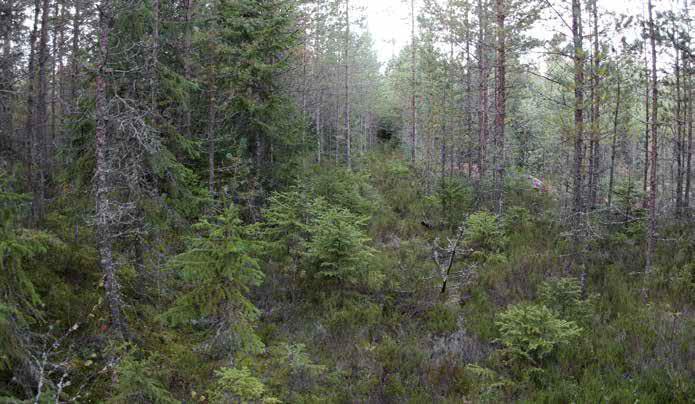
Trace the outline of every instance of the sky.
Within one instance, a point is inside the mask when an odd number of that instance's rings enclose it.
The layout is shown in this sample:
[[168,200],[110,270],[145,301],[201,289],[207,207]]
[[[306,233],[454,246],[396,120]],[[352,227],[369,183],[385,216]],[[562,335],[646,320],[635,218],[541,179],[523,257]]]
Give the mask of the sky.
[[[374,44],[379,56],[379,60],[383,63],[387,62],[392,56],[409,43],[410,39],[410,11],[409,0],[356,0],[354,4],[364,9],[368,29],[374,38]],[[607,10],[620,13],[641,14],[645,9],[643,5],[647,0],[599,0],[599,10]],[[533,31],[536,36],[543,36],[553,29],[564,29],[556,23],[541,23]],[[673,3],[682,4],[682,0],[654,0],[658,9],[670,8]],[[568,13],[565,17],[570,22],[570,17]],[[560,3],[556,0],[551,0],[555,4]],[[416,0],[416,5],[423,0]]]
[[410,11],[409,2],[402,0],[360,0],[358,3],[364,7],[367,19],[367,26],[374,39],[374,44],[377,50],[380,61],[384,63],[409,43],[410,39]]

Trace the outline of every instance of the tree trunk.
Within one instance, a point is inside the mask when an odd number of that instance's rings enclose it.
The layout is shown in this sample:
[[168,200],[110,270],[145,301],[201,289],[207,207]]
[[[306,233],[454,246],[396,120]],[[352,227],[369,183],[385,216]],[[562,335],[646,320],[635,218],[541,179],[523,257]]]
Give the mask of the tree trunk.
[[[65,31],[67,26],[68,16],[68,8],[65,0],[57,0],[55,9],[57,22],[54,25],[54,60],[53,64],[54,68],[54,77],[53,84],[54,94],[52,98],[52,135],[51,150],[49,154],[49,163],[55,164],[57,156],[56,150],[61,150],[65,140],[65,103],[67,98],[66,87],[67,78],[65,72],[66,38]],[[50,172],[54,172],[51,168]]]
[[79,101],[77,92],[78,88],[79,68],[80,70],[78,57],[80,44],[81,26],[81,0],[74,0],[73,3],[74,9],[72,37],[72,47],[71,64],[72,73],[70,91],[70,105],[72,114],[77,114]]
[[106,76],[108,72],[108,52],[110,29],[113,20],[111,0],[102,0],[100,8],[98,34],[98,53],[97,68],[95,80],[95,115],[96,119],[95,134],[95,168],[96,190],[96,235],[101,267],[104,277],[104,284],[106,295],[106,301],[110,312],[112,327],[118,337],[124,338],[127,332],[125,320],[122,314],[122,300],[120,292],[120,287],[117,277],[117,269],[113,256],[113,238],[112,227],[115,214],[113,203],[110,199],[112,188],[112,164],[110,152],[111,144],[108,133],[109,110],[106,89]]
[[685,164],[685,184],[683,205],[685,210],[688,211],[690,207],[690,196],[691,188],[692,166],[693,142],[693,102],[692,98],[693,94],[691,73],[690,72],[691,65],[686,64],[686,82],[687,100],[686,105],[687,127],[687,140]]
[[[315,132],[317,144],[316,157],[317,164],[321,164],[323,147],[322,140],[323,133],[322,128],[321,109],[323,105],[323,101],[324,89],[322,84],[318,84],[318,97],[314,100],[315,104]],[[320,63],[322,31],[322,3],[317,3],[317,21],[315,29],[314,50],[315,51],[314,66],[312,70],[314,72],[316,79],[322,77],[323,68]]]
[[56,139],[57,123],[57,91],[58,87],[57,78],[57,64],[61,62],[58,43],[58,30],[62,29],[62,25],[59,4],[60,3],[56,0],[53,7],[54,14],[53,15],[52,40],[52,48],[53,56],[51,62],[51,91],[50,126],[50,142],[47,138],[47,151],[45,155],[46,165],[46,173],[51,172],[52,160],[54,153]]
[[495,181],[495,190],[498,214],[501,214],[503,209],[503,191],[505,167],[505,131],[506,109],[506,30],[505,26],[506,12],[504,5],[504,0],[496,0],[497,40],[496,75],[496,106],[495,129],[496,156],[497,162]]
[[652,60],[651,61],[652,98],[651,102],[652,112],[651,138],[650,169],[650,185],[648,201],[649,220],[648,229],[647,242],[646,263],[645,272],[650,273],[652,269],[656,242],[656,209],[657,187],[657,172],[658,144],[657,139],[658,117],[658,92],[656,62],[656,39],[654,22],[652,1],[648,0],[649,26],[651,53]]
[[159,59],[160,37],[160,0],[153,0],[152,4],[153,10],[152,54],[150,78],[150,109],[156,120],[158,115],[158,102],[157,98],[158,88],[158,73]]
[[316,104],[316,113],[315,111],[316,116],[315,120],[317,143],[317,163],[321,165],[322,149],[322,134],[321,107],[323,99],[323,92],[322,88],[319,92],[318,102]]
[[[472,76],[471,72],[473,66],[471,54],[471,32],[469,18],[469,8],[466,7],[465,22],[466,20],[466,84],[466,95],[465,114],[467,133],[470,145],[474,144],[473,119],[473,105]],[[468,178],[471,179],[471,168],[473,164],[473,159],[469,150],[466,160],[468,164]],[[461,169],[461,165],[459,161],[459,169]],[[459,154],[463,153],[462,149]]]
[[485,38],[486,16],[486,11],[483,5],[483,0],[478,0],[479,35],[478,36],[478,57],[479,79],[479,104],[478,108],[479,122],[479,128],[478,179],[478,191],[480,194],[480,183],[484,177],[486,169],[486,151],[488,132],[488,116],[487,112],[488,100],[488,90],[487,86],[488,76],[486,59],[487,59],[484,42]]
[[616,152],[616,146],[618,134],[619,119],[619,115],[621,99],[621,78],[618,72],[617,90],[616,95],[616,104],[613,123],[613,133],[611,145],[611,161],[609,178],[608,201],[608,207],[612,207],[612,200],[614,185],[615,162]]
[[581,8],[580,0],[572,0],[572,25],[574,49],[574,64],[575,74],[574,78],[575,90],[575,110],[574,117],[575,121],[574,162],[574,172],[573,191],[574,195],[573,208],[576,221],[583,210],[583,200],[582,195],[584,147],[583,141],[584,121],[584,59]]
[[600,171],[600,100],[600,56],[598,24],[597,0],[592,0],[592,7],[593,29],[593,58],[592,81],[592,126],[589,167],[589,208],[593,209],[596,205],[600,180],[599,169]]
[[35,178],[33,192],[33,219],[38,222],[43,218],[45,195],[47,167],[47,141],[48,119],[48,74],[47,70],[48,56],[48,27],[49,21],[50,5],[48,0],[42,0],[41,13],[41,27],[39,39],[38,60],[38,93],[36,105],[36,112],[34,134],[32,149],[32,162],[34,166],[34,172]]
[[207,134],[208,171],[209,178],[208,185],[208,189],[210,196],[214,195],[215,189],[215,142],[216,120],[216,85],[213,70],[215,69],[211,66],[210,71],[208,95],[208,111]]
[[344,79],[345,91],[345,122],[346,144],[346,160],[348,169],[352,169],[351,154],[351,127],[350,94],[349,71],[349,59],[350,37],[349,0],[345,0],[346,11],[345,18],[346,27],[345,44],[345,75]]
[[650,89],[651,91],[650,84],[648,59],[645,45],[645,119],[645,134],[644,153],[645,151],[644,160],[643,183],[643,191],[645,195],[644,204],[645,208],[647,205],[647,198],[646,198],[648,187],[649,161],[649,151],[650,129],[650,121],[651,117],[650,104],[651,100]]
[[[449,43],[450,47],[447,71],[451,81],[447,82],[446,89],[443,93],[443,108],[445,115],[443,119],[441,154],[441,171],[440,175],[442,179],[446,176],[446,172],[448,152],[448,147],[447,133],[453,129],[453,125],[449,125],[450,116],[454,114],[454,111],[450,104],[450,93],[452,88],[451,83],[453,80],[454,73],[453,69],[454,61],[454,47],[453,34],[450,33]],[[454,139],[452,135],[452,140],[450,149],[454,149]]]
[[[191,59],[190,56],[192,52],[192,41],[194,6],[195,0],[186,0],[185,28],[184,37],[184,49],[183,60],[184,78],[189,82],[193,80]],[[184,106],[183,127],[183,132],[187,140],[188,139],[192,139],[192,99],[190,89],[186,95],[186,105]]]
[[41,5],[40,0],[35,0],[33,26],[30,37],[27,83],[27,113],[25,131],[25,137],[28,141],[27,150],[28,153],[27,166],[28,181],[33,192],[32,211],[32,219],[35,223],[37,219],[37,214],[40,210],[39,204],[41,200],[36,181],[37,162],[38,156],[37,127],[36,122],[35,89],[36,71],[35,67],[36,61],[36,41],[38,34],[38,27],[39,15],[41,11]]
[[410,133],[411,151],[410,158],[413,163],[415,162],[416,154],[417,126],[416,97],[416,49],[415,26],[415,13],[414,0],[411,0],[410,4],[411,6],[411,97],[410,101],[411,125],[411,135]]
[[683,127],[681,87],[682,82],[679,53],[676,45],[676,54],[674,70],[676,81],[675,119],[676,133],[676,138],[674,144],[674,154],[676,158],[676,216],[679,217],[683,215],[683,198],[684,166],[683,162],[684,158],[683,137]]
[[0,19],[0,28],[2,31],[2,63],[0,63],[0,90],[8,91],[0,93],[0,150],[11,152],[14,150],[13,144],[14,132],[14,122],[13,118],[14,102],[13,86],[15,62],[12,56],[12,41],[14,22],[14,0],[7,0],[6,5],[6,10]]
[[[689,213],[692,169],[693,135],[693,117],[692,98],[693,94],[692,83],[692,75],[690,59],[685,56],[686,51],[683,51],[683,56],[685,76],[685,95],[687,98],[685,108],[685,114],[687,121],[687,143],[685,155],[685,184],[683,205],[685,210]],[[684,11],[687,23],[688,30],[690,30],[688,0],[684,0]]]

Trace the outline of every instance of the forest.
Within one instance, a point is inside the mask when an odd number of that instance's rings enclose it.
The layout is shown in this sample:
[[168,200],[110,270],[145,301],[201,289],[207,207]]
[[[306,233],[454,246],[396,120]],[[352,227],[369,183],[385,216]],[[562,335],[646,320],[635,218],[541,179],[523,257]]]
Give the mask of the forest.
[[[695,403],[695,206],[693,184],[693,99],[695,59],[689,0],[0,0],[0,403]],[[381,24],[368,10],[387,3],[404,16],[399,21],[406,33],[386,56],[372,29]]]

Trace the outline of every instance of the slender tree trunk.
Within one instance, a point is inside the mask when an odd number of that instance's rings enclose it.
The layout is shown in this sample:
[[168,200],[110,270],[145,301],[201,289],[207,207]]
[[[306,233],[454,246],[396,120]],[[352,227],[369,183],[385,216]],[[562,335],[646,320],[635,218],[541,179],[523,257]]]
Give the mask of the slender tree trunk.
[[[451,86],[451,80],[446,86],[446,91],[443,92],[443,107],[445,115],[443,118],[443,124],[441,152],[441,173],[440,173],[442,180],[446,174],[447,158],[448,154],[447,147],[447,136],[448,131],[453,131],[449,124],[449,117],[454,114],[454,110],[451,107],[449,99],[452,86]],[[450,36],[449,41],[450,49],[447,69],[450,80],[453,79],[454,47],[453,35],[450,31]],[[451,149],[453,149],[454,140],[452,135]]]
[[410,158],[412,162],[415,162],[417,143],[417,121],[416,98],[416,48],[415,25],[415,11],[414,0],[410,0],[411,12],[411,99],[410,97],[411,129],[410,139],[411,145],[411,153]]
[[152,4],[153,10],[152,54],[150,78],[150,109],[156,120],[158,115],[158,79],[160,39],[160,0],[153,0]]
[[6,5],[6,11],[0,19],[0,30],[2,30],[2,39],[3,43],[2,52],[2,62],[0,66],[1,71],[0,76],[0,85],[2,90],[7,90],[7,93],[0,93],[0,134],[0,154],[4,151],[13,151],[14,125],[13,113],[14,109],[14,100],[13,87],[15,63],[12,54],[12,41],[14,22],[14,0],[7,0]]
[[321,112],[321,108],[323,100],[323,88],[319,92],[318,102],[316,104],[316,113],[315,111],[316,116],[315,120],[316,124],[317,150],[317,163],[321,165],[322,149],[322,129]]
[[342,114],[341,111],[339,91],[338,87],[336,85],[335,92],[335,103],[334,138],[335,142],[334,146],[335,156],[335,161],[337,165],[340,160],[340,153],[341,119]]
[[684,167],[683,127],[683,113],[681,92],[682,76],[680,66],[680,53],[676,47],[675,71],[676,85],[675,116],[676,136],[674,144],[674,152],[676,159],[676,216],[679,217],[683,215],[683,196],[684,174]]
[[611,145],[611,161],[609,178],[608,201],[608,207],[612,207],[612,200],[614,185],[615,162],[616,154],[616,146],[617,142],[619,121],[619,117],[621,98],[621,78],[618,70],[616,98],[616,104],[613,123],[613,133]]
[[345,44],[345,75],[344,79],[345,91],[345,122],[346,144],[346,160],[348,169],[352,169],[351,152],[351,127],[350,94],[349,69],[350,28],[349,9],[349,0],[345,0],[346,11],[345,18],[346,27]]
[[[193,18],[194,14],[195,0],[186,0],[185,4],[186,9],[185,20],[184,45],[183,64],[184,74],[184,78],[189,82],[193,80],[191,57],[192,51]],[[186,95],[186,105],[184,106],[183,127],[183,131],[186,139],[192,139],[192,102],[191,91],[189,90]]]
[[[314,45],[314,66],[313,71],[317,82],[322,77],[323,67],[320,63],[322,41],[322,34],[323,18],[322,14],[323,4],[319,2],[316,10],[317,16],[316,21]],[[318,97],[314,100],[315,104],[315,127],[317,147],[316,154],[316,162],[321,165],[323,146],[323,137],[321,111],[323,104],[324,89],[323,84],[319,82],[318,85]]]
[[50,4],[48,0],[42,0],[41,23],[41,27],[39,39],[38,58],[38,93],[36,107],[35,130],[34,143],[32,149],[32,159],[34,163],[35,186],[33,196],[33,210],[34,220],[38,221],[43,218],[46,190],[47,158],[47,137],[48,123],[48,77],[47,67],[49,54],[48,53],[48,29],[50,9]]
[[307,65],[308,63],[307,56],[308,50],[306,40],[307,42],[307,33],[305,27],[304,36],[305,38],[303,43],[302,56],[302,79],[301,102],[302,131],[302,145],[306,145],[307,123],[307,111],[308,73]]
[[27,171],[29,183],[33,192],[32,211],[32,218],[35,223],[37,217],[37,213],[40,209],[39,205],[41,200],[36,181],[38,150],[36,115],[35,94],[36,71],[36,42],[38,35],[38,23],[41,10],[41,4],[40,0],[35,0],[33,26],[30,37],[27,83],[27,113],[25,131],[25,137],[28,141],[27,147],[28,157]]
[[47,138],[47,153],[45,154],[46,166],[46,173],[51,172],[52,160],[56,140],[57,120],[57,91],[58,87],[57,78],[57,65],[61,61],[58,48],[58,30],[62,29],[62,25],[59,5],[59,1],[55,0],[53,8],[52,47],[53,56],[51,62],[51,76],[50,133],[50,142]]
[[106,77],[108,73],[108,50],[111,24],[113,19],[113,8],[110,0],[102,0],[99,12],[97,68],[95,80],[95,114],[96,118],[95,135],[95,169],[96,191],[96,235],[101,267],[104,277],[104,284],[106,295],[106,301],[110,311],[112,327],[118,337],[124,338],[127,332],[126,323],[122,313],[122,301],[119,282],[117,276],[117,269],[113,256],[113,219],[115,215],[113,203],[110,199],[113,187],[112,180],[112,173],[113,167],[110,154],[111,144],[108,132],[109,111],[106,90]]
[[480,183],[484,178],[486,170],[486,150],[488,134],[488,116],[487,112],[488,102],[488,89],[487,85],[488,77],[487,57],[484,44],[485,38],[485,28],[487,24],[486,17],[486,11],[483,5],[483,0],[478,0],[478,13],[479,23],[478,46],[479,90],[479,104],[478,108],[479,122],[479,129],[478,180],[478,192],[480,192]]
[[589,208],[592,209],[596,206],[598,196],[600,180],[600,138],[601,134],[600,117],[600,71],[601,63],[600,56],[598,22],[597,0],[592,0],[593,38],[593,58],[592,81],[592,126],[589,167]]
[[693,102],[692,98],[693,96],[692,81],[690,69],[692,65],[686,63],[686,82],[687,100],[686,105],[687,127],[687,139],[685,169],[685,184],[683,205],[686,211],[688,211],[690,207],[690,196],[691,188],[692,166],[693,142]]
[[78,110],[78,105],[79,103],[77,90],[79,86],[78,82],[79,78],[79,59],[78,57],[79,53],[81,29],[81,0],[74,0],[73,3],[74,8],[72,36],[72,46],[71,65],[72,73],[70,89],[70,106],[72,114],[76,114]]
[[657,187],[657,169],[658,147],[657,135],[658,123],[658,89],[656,63],[656,39],[654,22],[652,1],[648,0],[649,26],[651,53],[652,60],[651,61],[652,98],[651,102],[653,122],[651,126],[651,131],[650,176],[650,185],[648,203],[649,219],[647,241],[646,263],[645,272],[648,273],[652,271],[656,240],[656,209]]
[[647,205],[647,198],[646,198],[648,186],[649,160],[650,121],[651,117],[650,105],[651,101],[650,89],[650,83],[648,59],[647,54],[645,49],[645,123],[644,163],[643,180],[643,191],[645,195],[644,204],[645,208]]
[[496,0],[497,42],[496,75],[496,103],[495,134],[497,163],[495,181],[495,190],[498,214],[502,214],[504,196],[503,191],[505,167],[505,132],[506,110],[506,29],[505,25],[506,15],[504,0]]
[[574,63],[575,75],[574,79],[575,89],[575,110],[574,117],[575,121],[574,162],[574,176],[573,191],[574,195],[573,210],[577,221],[583,209],[583,195],[582,195],[584,148],[584,141],[583,137],[584,125],[584,58],[582,21],[580,0],[572,0],[572,24],[574,48]]
[[[53,137],[51,145],[52,149],[49,154],[49,162],[54,165],[57,158],[56,150],[62,149],[65,139],[64,131],[65,125],[65,105],[67,99],[66,86],[67,79],[65,72],[66,39],[65,31],[67,26],[68,16],[68,8],[66,4],[66,0],[58,0],[56,3],[56,17],[57,21],[54,25],[54,79],[53,86],[54,92],[52,114],[52,135]],[[55,171],[51,168],[50,172]]]
[[[685,114],[687,121],[687,142],[685,154],[685,184],[683,206],[689,217],[691,181],[692,171],[693,134],[693,117],[692,98],[693,94],[692,83],[692,65],[689,57],[686,57],[686,52],[684,49],[683,54],[685,77],[685,94],[686,98],[685,109]],[[688,0],[684,0],[684,13],[688,31],[690,31],[690,21],[688,4]]]
[[207,141],[208,165],[208,174],[209,178],[208,183],[208,190],[210,195],[214,195],[215,189],[215,143],[216,121],[216,113],[217,109],[216,102],[216,92],[217,92],[213,70],[215,69],[211,66],[209,74],[208,103]]
[[[465,114],[467,133],[470,145],[474,145],[473,116],[473,102],[472,79],[472,72],[473,64],[471,54],[471,31],[469,17],[469,7],[467,4],[465,17],[466,25],[465,29],[466,41],[466,81]],[[473,164],[473,158],[470,157],[470,149],[468,152],[469,155],[466,159],[468,163],[468,178],[471,179],[471,168]],[[461,168],[459,160],[459,169]],[[463,153],[462,149],[459,154]]]

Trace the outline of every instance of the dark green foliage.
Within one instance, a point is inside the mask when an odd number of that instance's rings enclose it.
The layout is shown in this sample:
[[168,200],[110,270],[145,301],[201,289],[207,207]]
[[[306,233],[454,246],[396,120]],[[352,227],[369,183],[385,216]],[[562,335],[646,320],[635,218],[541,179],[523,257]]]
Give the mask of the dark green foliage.
[[555,312],[560,318],[568,320],[579,321],[586,318],[590,312],[590,308],[588,302],[582,299],[582,294],[580,282],[575,278],[562,278],[548,281],[542,283],[539,288],[539,299],[541,303]]
[[580,335],[582,331],[573,321],[567,321],[558,317],[549,309],[542,305],[523,304],[510,307],[499,315],[496,322],[501,334],[499,341],[504,345],[504,352],[513,361],[527,361],[533,365],[537,365],[554,352],[558,346],[571,344],[574,339]]
[[615,204],[619,211],[625,215],[630,216],[641,211],[641,207],[640,204],[644,197],[643,192],[638,188],[639,184],[632,180],[630,180],[617,185],[614,191]]
[[260,343],[252,330],[253,322],[258,318],[258,310],[246,297],[251,287],[259,285],[264,278],[257,261],[253,256],[256,251],[256,246],[251,240],[247,229],[238,217],[238,210],[233,206],[229,206],[222,214],[202,221],[194,226],[194,230],[197,234],[188,238],[186,251],[174,257],[169,265],[176,271],[182,283],[182,289],[172,308],[163,316],[171,325],[178,326],[210,323],[209,327],[201,327],[205,330],[210,331],[217,327],[224,327],[225,332],[234,332],[231,338],[219,342],[225,345],[230,344],[234,349],[257,350]]
[[532,220],[531,214],[527,208],[514,206],[507,209],[503,218],[505,233],[508,235],[522,233],[529,230],[529,225],[531,224]]
[[440,182],[435,194],[437,202],[440,207],[442,221],[450,227],[455,228],[460,225],[467,213],[471,210],[473,202],[473,193],[470,187],[465,184],[461,179],[455,178],[443,178]]
[[109,403],[142,402],[161,404],[169,404],[180,403],[167,389],[171,372],[170,365],[165,358],[155,353],[143,358],[143,352],[129,352],[119,363],[115,371],[117,376],[118,383],[113,388],[113,394],[108,401]]
[[281,262],[288,272],[297,272],[300,259],[304,253],[304,245],[309,236],[309,222],[313,213],[322,202],[322,200],[310,200],[298,190],[293,190],[280,193],[273,193],[268,200],[268,207],[264,212],[264,220],[260,236],[267,242],[266,247],[270,256]]
[[207,398],[213,403],[230,403],[235,402],[244,403],[248,402],[271,403],[279,403],[280,401],[269,395],[264,384],[250,373],[249,369],[242,367],[241,369],[233,368],[224,368],[220,369],[215,372],[216,380],[208,392]]
[[[194,43],[203,50],[197,62],[206,73],[200,84],[207,87],[201,96],[206,103],[210,91],[214,92],[218,105],[218,116],[225,115],[235,119],[222,119],[214,129],[216,140],[216,159],[220,161],[232,156],[239,156],[244,160],[253,161],[253,172],[255,179],[248,190],[258,191],[258,186],[268,186],[272,189],[281,184],[287,184],[296,169],[296,156],[303,146],[299,141],[302,123],[296,113],[294,105],[287,96],[279,90],[279,76],[288,69],[289,58],[287,54],[293,47],[297,39],[293,26],[296,10],[294,3],[287,0],[256,1],[252,0],[214,2],[199,23],[201,31],[194,36]],[[277,164],[266,164],[272,153],[281,153],[285,157]],[[234,179],[223,174],[223,183],[233,185]],[[200,121],[207,121],[207,107],[201,111]]]
[[[326,366],[315,363],[308,352],[305,344],[291,344],[283,342],[275,346],[269,347],[270,363],[270,371],[271,375],[269,383],[275,386],[277,390],[286,389],[290,391],[292,396],[296,394],[298,398],[305,394],[310,393],[316,389],[329,370]],[[293,402],[293,397],[288,400]]]
[[379,279],[374,279],[369,268],[369,263],[373,252],[368,243],[370,239],[363,231],[366,219],[341,208],[335,208],[329,207],[317,213],[309,227],[310,239],[306,245],[306,261],[308,276],[315,280],[325,280],[330,284],[336,281],[338,285],[350,285],[378,283]]
[[[378,286],[382,279],[377,270],[370,269],[370,263],[374,251],[370,245],[370,239],[366,233],[367,217],[352,212],[346,208],[333,206],[322,197],[309,200],[301,190],[282,193],[276,193],[269,199],[270,205],[266,211],[265,218],[260,234],[266,241],[267,251],[285,268],[285,272],[295,280],[301,275],[312,285],[325,282],[329,285],[340,286]],[[360,195],[348,194],[362,201]]]
[[466,221],[464,239],[465,243],[471,248],[481,251],[495,253],[500,252],[504,245],[505,241],[505,237],[499,225],[495,216],[487,212],[478,212],[471,215]]
[[472,257],[477,261],[481,263],[489,262],[491,264],[504,262],[505,258],[503,254],[505,246],[507,245],[507,238],[496,216],[487,212],[481,211],[473,214],[468,217],[464,225],[464,245],[473,251]]
[[360,215],[370,216],[375,213],[379,206],[381,195],[376,192],[370,182],[372,176],[367,172],[354,172],[341,167],[315,167],[314,172],[310,174],[304,186],[304,192],[315,196],[324,198],[330,205],[334,205],[345,209]]
[[[38,257],[46,254],[51,250],[58,252],[63,248],[63,244],[55,237],[48,233],[24,228],[18,223],[23,205],[29,198],[23,195],[12,192],[11,183],[5,172],[0,170],[0,346],[0,374],[9,374],[20,384],[30,383],[34,381],[30,373],[34,365],[31,361],[34,353],[32,344],[31,329],[45,323],[45,302],[37,286],[41,279],[44,268],[38,265]],[[4,389],[5,379],[4,375],[0,382],[0,389]]]

